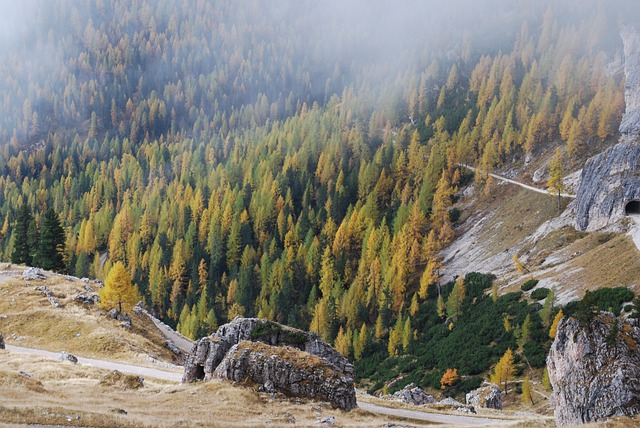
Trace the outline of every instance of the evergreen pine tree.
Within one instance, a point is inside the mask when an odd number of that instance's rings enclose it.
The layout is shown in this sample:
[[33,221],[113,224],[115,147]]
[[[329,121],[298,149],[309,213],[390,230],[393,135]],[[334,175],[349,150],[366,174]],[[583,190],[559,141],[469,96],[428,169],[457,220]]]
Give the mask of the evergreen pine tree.
[[44,213],[40,242],[36,257],[36,264],[43,269],[50,270],[57,272],[62,272],[66,270],[66,267],[63,255],[65,250],[65,232],[61,225],[58,214],[51,208]]
[[29,227],[32,222],[32,218],[30,210],[27,204],[25,203],[20,207],[14,233],[14,249],[11,255],[11,259],[12,263],[30,265],[32,264],[32,249],[30,248],[29,235]]

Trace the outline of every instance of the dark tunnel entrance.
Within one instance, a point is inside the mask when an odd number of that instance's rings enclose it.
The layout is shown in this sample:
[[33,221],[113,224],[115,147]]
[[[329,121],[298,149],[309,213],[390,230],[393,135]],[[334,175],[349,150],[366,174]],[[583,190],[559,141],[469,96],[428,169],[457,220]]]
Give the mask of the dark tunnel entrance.
[[633,200],[628,202],[625,206],[625,215],[630,216],[640,216],[640,200]]

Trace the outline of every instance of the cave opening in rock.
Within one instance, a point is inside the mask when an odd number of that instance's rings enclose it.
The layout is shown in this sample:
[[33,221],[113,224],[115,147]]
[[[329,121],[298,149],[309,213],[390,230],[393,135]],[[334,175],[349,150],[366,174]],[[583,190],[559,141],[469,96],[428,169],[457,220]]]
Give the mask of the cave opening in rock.
[[205,376],[205,372],[204,367],[203,365],[197,365],[195,371],[195,379],[199,381],[202,380],[204,380]]
[[633,200],[628,202],[625,206],[625,215],[630,216],[640,216],[640,200]]

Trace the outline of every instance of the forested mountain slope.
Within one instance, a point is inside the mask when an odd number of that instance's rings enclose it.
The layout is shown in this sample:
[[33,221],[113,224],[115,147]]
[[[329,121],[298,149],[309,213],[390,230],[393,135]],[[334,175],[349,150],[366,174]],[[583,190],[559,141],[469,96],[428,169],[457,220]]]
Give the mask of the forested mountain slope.
[[[66,233],[66,270],[77,276],[104,277],[114,262],[123,261],[148,306],[186,335],[196,338],[237,315],[262,317],[315,331],[358,359],[371,332],[388,353],[403,352],[423,331],[409,321],[415,314],[432,328],[444,322],[436,303],[440,293],[441,250],[452,241],[459,211],[451,210],[460,188],[473,180],[478,191],[495,184],[486,174],[497,168],[509,168],[550,147],[562,146],[568,154],[568,168],[578,169],[595,146],[605,147],[615,140],[624,107],[624,80],[619,23],[638,18],[634,1],[526,1],[488,0],[443,6],[433,2],[354,2],[346,6],[336,2],[226,2],[188,1],[55,0],[29,2],[8,12],[6,22],[11,34],[1,43],[0,206],[2,255],[8,260],[17,240],[18,209],[25,204],[35,217],[28,236],[36,243],[44,212],[51,207],[59,214]],[[464,289],[457,304],[453,299],[448,314],[456,318],[465,298]],[[475,164],[481,171],[472,176],[457,164]]]

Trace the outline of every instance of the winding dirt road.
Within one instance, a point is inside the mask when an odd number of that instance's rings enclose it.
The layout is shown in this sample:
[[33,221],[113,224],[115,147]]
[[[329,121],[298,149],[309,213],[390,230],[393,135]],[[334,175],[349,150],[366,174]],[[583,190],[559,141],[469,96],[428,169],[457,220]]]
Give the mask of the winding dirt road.
[[[180,382],[182,377],[182,372],[178,370],[172,371],[138,366],[127,364],[89,358],[78,357],[78,363],[108,370],[117,370],[123,373],[169,381]],[[10,351],[35,355],[39,355],[58,360],[59,358],[59,353],[52,352],[38,349],[28,348],[6,344],[6,349]]]
[[[495,174],[491,173],[487,174],[494,178],[498,180],[516,185],[535,192],[547,195],[554,196],[558,195],[547,190],[534,187],[502,176]],[[562,193],[561,192],[560,196],[566,198],[570,198],[575,199],[577,195]],[[468,169],[474,172],[476,171],[476,168],[465,164],[457,164],[460,166]]]

